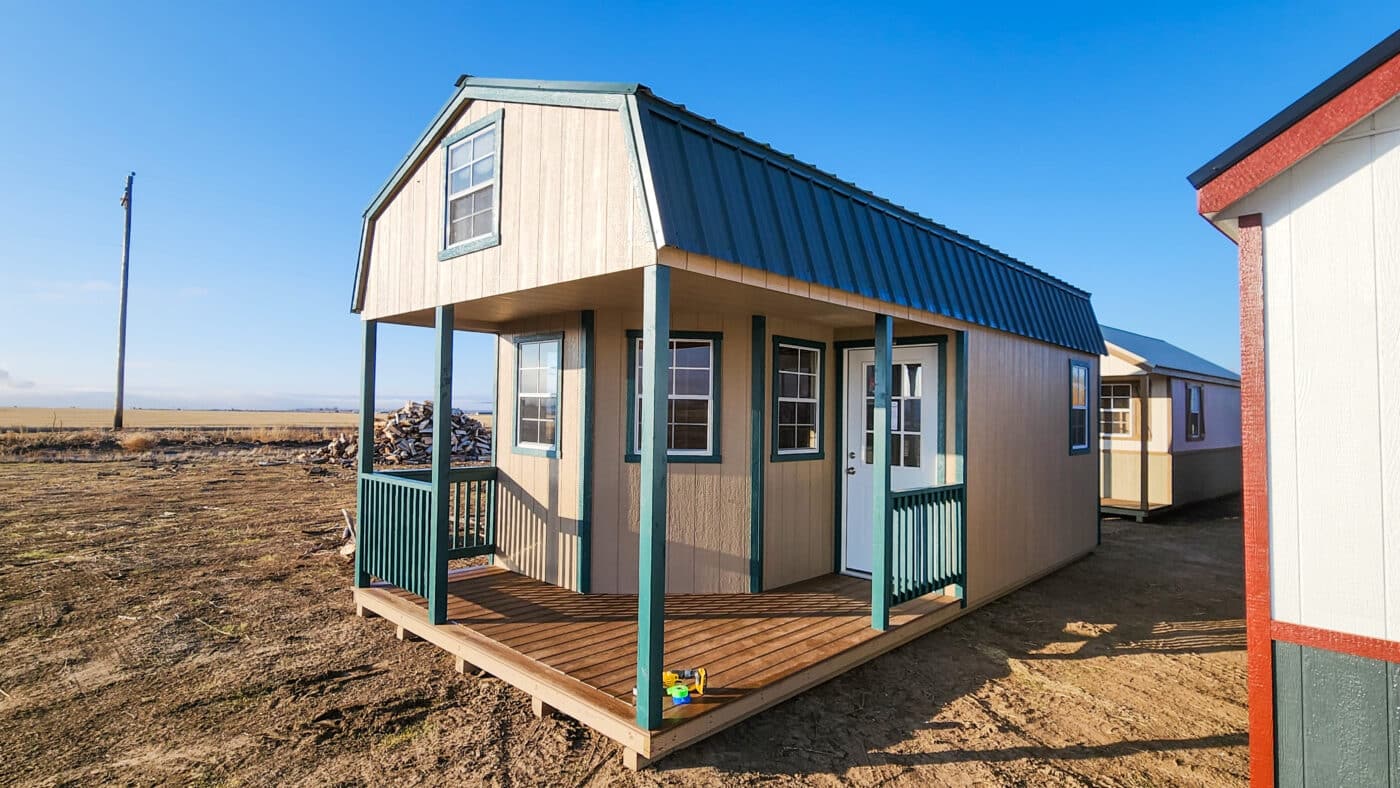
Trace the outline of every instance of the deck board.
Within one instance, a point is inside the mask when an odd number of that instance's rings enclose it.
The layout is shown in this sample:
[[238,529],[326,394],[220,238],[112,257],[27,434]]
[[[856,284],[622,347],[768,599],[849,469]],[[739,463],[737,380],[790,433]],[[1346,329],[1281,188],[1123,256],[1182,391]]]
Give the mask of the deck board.
[[[449,580],[448,624],[434,627],[426,621],[424,600],[407,591],[385,585],[355,591],[357,604],[385,616],[473,664],[485,659],[511,683],[535,695],[554,693],[544,700],[648,757],[656,757],[727,726],[814,683],[826,680],[953,617],[960,606],[952,597],[930,595],[893,609],[890,630],[882,633],[871,628],[868,581],[831,574],[760,594],[667,595],[665,609],[665,663],[668,668],[706,667],[708,674],[707,694],[679,707],[664,699],[663,730],[648,732],[636,727],[632,697],[636,674],[637,598],[630,595],[582,595],[492,566],[455,571]],[[654,746],[664,733],[665,746]]]

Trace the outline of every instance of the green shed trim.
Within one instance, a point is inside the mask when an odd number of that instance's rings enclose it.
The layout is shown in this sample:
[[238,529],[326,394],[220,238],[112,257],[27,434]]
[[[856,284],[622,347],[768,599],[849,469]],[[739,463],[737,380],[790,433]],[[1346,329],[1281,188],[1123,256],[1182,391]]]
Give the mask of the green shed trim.
[[[511,441],[511,450],[512,454],[556,459],[561,456],[564,393],[563,388],[564,350],[564,333],[558,331],[515,336],[511,339],[515,350],[513,381],[513,405],[510,429]],[[555,341],[559,344],[558,365],[556,372],[556,392],[559,402],[556,412],[554,438],[552,447],[519,445],[518,429],[520,416],[519,409],[520,379],[520,346],[527,343]],[[496,423],[495,428],[499,429],[500,425]]]
[[[827,436],[826,414],[828,391],[826,387],[828,358],[827,343],[786,336],[775,335],[772,339],[772,370],[771,377],[773,388],[771,396],[772,410],[770,435],[771,443],[770,462],[785,462],[815,460],[824,460]],[[814,350],[818,352],[818,364],[817,389],[818,393],[817,432],[818,444],[815,450],[780,452],[778,436],[779,416],[780,374],[778,362],[778,352],[781,345]]]
[[[443,160],[442,227],[438,228],[440,250],[437,256],[438,261],[445,261],[474,252],[500,245],[501,241],[500,225],[501,219],[501,168],[504,133],[503,128],[504,109],[500,109],[470,124],[466,127],[444,138],[439,147],[444,151]],[[494,180],[495,204],[493,208],[493,224],[491,233],[447,246],[447,221],[450,214],[447,185],[450,162],[446,152],[451,146],[494,125],[496,127],[494,156],[495,168]]]
[[[668,450],[667,459],[668,463],[716,464],[722,462],[721,445],[722,401],[722,332],[692,331],[670,331],[670,340],[707,340],[711,342],[712,385],[711,396],[710,452],[705,454],[671,454]],[[627,442],[624,452],[624,461],[631,463],[640,461],[641,457],[636,451],[636,393],[635,380],[637,340],[644,334],[641,330],[630,329],[625,332],[628,346],[626,375],[627,381]]]
[[749,555],[750,593],[760,593],[764,588],[764,539],[765,469],[763,460],[764,448],[764,408],[765,404],[764,375],[766,344],[766,318],[761,315],[753,315],[751,327],[751,361],[750,440],[750,548]]
[[646,267],[644,274],[643,334],[652,338],[651,344],[643,343],[643,374],[649,376],[644,397],[642,419],[639,518],[637,677],[635,708],[637,725],[648,730],[659,730],[663,721],[661,675],[663,670],[667,521],[667,404],[669,397],[669,343],[659,339],[670,336],[670,268],[656,265]]

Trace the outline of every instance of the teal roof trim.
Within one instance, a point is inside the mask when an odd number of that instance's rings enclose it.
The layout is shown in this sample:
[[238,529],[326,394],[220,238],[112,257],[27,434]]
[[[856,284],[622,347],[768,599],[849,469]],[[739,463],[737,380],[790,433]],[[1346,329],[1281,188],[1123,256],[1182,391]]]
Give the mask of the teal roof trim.
[[1229,380],[1237,383],[1241,380],[1239,374],[1163,340],[1103,325],[1101,331],[1105,340],[1143,359],[1157,371],[1177,371]]
[[774,149],[643,91],[637,101],[662,232],[669,246],[876,299],[934,313],[1098,355],[1104,348],[1089,294],[1001,252]]

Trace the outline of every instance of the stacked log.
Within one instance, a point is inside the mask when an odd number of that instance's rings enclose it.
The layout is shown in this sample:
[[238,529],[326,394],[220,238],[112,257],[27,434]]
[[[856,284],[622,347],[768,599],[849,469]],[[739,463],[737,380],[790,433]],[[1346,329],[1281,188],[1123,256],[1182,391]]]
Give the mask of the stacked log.
[[[409,402],[402,408],[376,420],[374,443],[376,463],[407,465],[430,464],[433,444],[433,404],[429,402]],[[489,459],[491,450],[491,433],[488,428],[459,409],[452,409],[451,416],[452,461],[469,462]],[[326,446],[308,455],[308,460],[315,463],[338,462],[344,465],[351,465],[357,456],[358,448],[357,435],[341,433]]]

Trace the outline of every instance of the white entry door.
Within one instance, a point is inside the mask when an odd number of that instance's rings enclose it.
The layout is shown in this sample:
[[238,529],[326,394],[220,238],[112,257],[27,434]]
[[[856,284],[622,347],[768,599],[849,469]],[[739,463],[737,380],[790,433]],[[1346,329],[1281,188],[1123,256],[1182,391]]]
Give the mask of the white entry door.
[[[845,463],[844,511],[841,566],[846,574],[869,576],[873,565],[873,445],[874,349],[846,349],[845,368],[845,431],[840,459]],[[937,456],[937,418],[940,396],[937,371],[938,353],[935,345],[893,347],[890,421],[891,483],[893,490],[916,489],[933,485]]]

